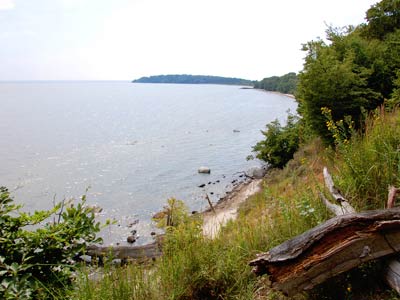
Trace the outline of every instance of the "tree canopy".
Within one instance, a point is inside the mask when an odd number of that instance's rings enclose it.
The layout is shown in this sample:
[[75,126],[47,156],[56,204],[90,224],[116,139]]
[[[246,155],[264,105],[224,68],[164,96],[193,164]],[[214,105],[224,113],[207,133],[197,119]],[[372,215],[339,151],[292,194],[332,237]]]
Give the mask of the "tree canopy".
[[299,104],[299,112],[303,117],[306,125],[315,133],[328,141],[332,140],[331,134],[326,125],[326,119],[321,109],[326,108],[331,111],[333,121],[343,120],[345,116],[351,116],[357,126],[362,116],[362,112],[371,110],[388,101],[398,102],[399,98],[400,40],[400,0],[383,0],[370,8],[366,13],[367,23],[352,27],[338,28],[328,27],[326,41],[320,39],[303,44],[303,49],[306,53],[304,68],[298,76],[298,86],[296,94]]

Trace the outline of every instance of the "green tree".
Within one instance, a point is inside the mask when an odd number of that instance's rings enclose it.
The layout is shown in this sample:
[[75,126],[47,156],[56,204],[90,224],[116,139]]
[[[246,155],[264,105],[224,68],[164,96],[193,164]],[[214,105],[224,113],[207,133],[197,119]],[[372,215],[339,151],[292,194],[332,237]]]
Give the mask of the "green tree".
[[387,34],[395,31],[400,28],[400,0],[382,0],[374,5],[366,12],[366,16],[367,24],[364,28],[364,33],[368,38],[384,39]]
[[299,75],[299,82],[296,97],[299,102],[299,112],[304,118],[307,125],[318,135],[327,141],[332,143],[332,137],[326,126],[326,120],[320,109],[326,107],[332,111],[332,117],[335,122],[347,116],[351,116],[356,122],[360,119],[362,108],[369,110],[374,108],[383,102],[383,98],[380,92],[375,90],[369,85],[369,81],[376,71],[373,67],[375,60],[371,58],[372,48],[369,43],[362,39],[355,29],[350,27],[343,30],[328,28],[327,35],[330,45],[321,40],[309,42],[303,46],[303,50],[307,52],[303,71]]
[[265,161],[272,167],[283,168],[289,160],[293,158],[293,154],[298,150],[300,139],[300,127],[299,118],[293,115],[289,115],[285,126],[282,126],[278,120],[276,120],[266,125],[267,130],[263,131],[262,132],[265,137],[263,141],[258,142],[253,148],[257,158]]

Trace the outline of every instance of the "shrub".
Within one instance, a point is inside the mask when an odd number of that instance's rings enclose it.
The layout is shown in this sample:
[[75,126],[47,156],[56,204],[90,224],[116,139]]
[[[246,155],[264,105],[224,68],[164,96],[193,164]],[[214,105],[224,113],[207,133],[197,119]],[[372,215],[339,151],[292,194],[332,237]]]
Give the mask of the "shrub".
[[293,155],[299,147],[300,122],[298,117],[290,114],[287,120],[286,126],[281,126],[280,122],[276,120],[266,125],[267,130],[262,132],[266,139],[257,143],[253,148],[257,158],[265,161],[272,167],[283,168],[289,160],[293,158]]
[[71,202],[67,203],[63,202],[57,205],[53,209],[46,211],[36,211],[32,214],[18,211],[22,206],[14,204],[7,189],[1,186],[0,191],[0,299],[44,299],[49,298],[51,294],[55,293],[59,294],[60,288],[67,287],[71,282],[75,268],[74,263],[74,257],[84,253],[88,243],[101,242],[95,235],[99,230],[99,223],[95,223],[95,218],[93,209],[85,205],[85,195],[76,206]]

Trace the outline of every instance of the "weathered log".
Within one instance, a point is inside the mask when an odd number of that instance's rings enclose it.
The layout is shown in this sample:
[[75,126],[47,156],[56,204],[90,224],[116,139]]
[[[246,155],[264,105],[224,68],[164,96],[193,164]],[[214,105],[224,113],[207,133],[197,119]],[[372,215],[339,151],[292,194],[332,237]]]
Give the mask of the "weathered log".
[[[365,223],[358,220],[355,214],[355,210],[335,186],[326,166],[323,171],[325,183],[332,196],[338,204],[333,204],[320,192],[320,197],[328,209],[337,216],[347,215],[346,220],[355,220],[344,226],[334,226],[329,229],[333,221],[328,222],[322,227],[328,230],[320,232],[321,227],[317,227],[308,232],[315,233],[310,236],[305,234],[286,243],[290,246],[286,250],[284,244],[280,245],[252,262],[256,266],[255,272],[272,274],[270,278],[273,285],[287,294],[294,294],[303,290],[307,290],[331,277],[351,269],[366,261],[390,254],[398,251],[400,234],[399,226],[400,221],[396,219],[378,220],[373,218]],[[387,262],[388,267],[383,275],[388,284],[400,294],[400,261],[390,258]],[[400,189],[390,187],[388,198],[388,208],[394,207],[395,198]],[[372,214],[376,216],[376,211],[364,213],[364,217]],[[297,270],[297,273],[290,273],[292,269]],[[258,263],[259,259],[264,260],[262,264]],[[383,210],[378,213],[385,215]],[[319,231],[320,236],[316,235]],[[307,254],[302,255],[303,251]]]
[[394,207],[396,199],[396,196],[399,192],[400,194],[400,189],[390,185],[388,195],[387,208],[391,208]]
[[94,257],[110,257],[114,259],[119,259],[123,260],[132,259],[155,258],[161,256],[162,252],[161,249],[161,245],[159,241],[157,241],[152,243],[141,246],[102,246],[92,245],[88,246],[87,251],[87,255]]
[[[386,267],[383,274],[386,282],[391,288],[395,290],[400,294],[400,266],[399,257],[395,258],[387,259],[386,263]],[[392,208],[395,206],[396,196],[399,192],[400,194],[400,189],[390,185],[388,195],[387,208]]]
[[325,184],[329,190],[331,194],[338,204],[333,204],[329,202],[326,198],[322,197],[321,197],[325,205],[336,215],[341,215],[349,213],[355,213],[356,211],[349,203],[335,186],[333,182],[333,180],[326,167],[324,167],[323,170],[323,174],[325,182]]
[[384,276],[386,281],[389,285],[392,288],[398,292],[396,293],[400,293],[400,262],[396,259],[394,258],[388,261]]
[[[329,210],[333,212],[337,216],[342,215],[347,213],[351,213],[355,212],[355,210],[334,186],[332,178],[328,171],[326,167],[324,167],[323,171],[325,183],[332,195],[335,199],[340,201],[340,206],[330,203],[321,192],[320,196],[323,202]],[[398,260],[400,258],[390,258],[385,260],[386,267],[382,274],[384,279],[388,285],[399,293],[400,293],[400,264]],[[395,206],[396,196],[400,191],[400,189],[390,185],[388,195],[387,208],[392,208]]]
[[364,262],[392,254],[400,251],[400,208],[391,208],[393,209],[371,211],[355,214],[347,214],[335,217],[320,225],[272,249],[266,253],[259,255],[257,259],[251,261],[249,265],[254,266],[254,272],[259,275],[268,274],[273,287],[290,296],[302,291],[308,290],[334,276],[349,270]]

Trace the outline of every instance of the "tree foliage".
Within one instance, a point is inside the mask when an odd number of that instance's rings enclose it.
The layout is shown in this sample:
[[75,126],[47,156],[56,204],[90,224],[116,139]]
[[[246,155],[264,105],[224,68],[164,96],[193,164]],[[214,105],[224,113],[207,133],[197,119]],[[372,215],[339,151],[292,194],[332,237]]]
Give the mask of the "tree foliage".
[[367,23],[354,27],[350,26],[340,29],[331,27],[327,29],[327,41],[319,40],[309,42],[302,46],[306,54],[304,68],[300,73],[296,97],[299,103],[298,113],[303,117],[306,124],[314,133],[320,136],[327,142],[333,142],[331,134],[326,126],[326,119],[323,115],[321,109],[326,108],[330,110],[334,122],[342,120],[347,116],[351,117],[357,127],[361,122],[363,110],[370,111],[391,99],[398,97],[398,71],[400,67],[400,1],[383,0],[370,8],[367,12]]
[[400,0],[382,0],[371,7],[366,13],[366,19],[368,22],[364,32],[367,37],[371,38],[384,39],[387,34],[396,31],[400,26]]
[[147,77],[142,77],[133,81],[133,83],[161,83],[184,84],[216,84],[239,85],[247,85],[252,86],[253,82],[249,80],[238,78],[225,77],[204,75],[198,75],[176,74],[172,74],[170,75],[158,75]]
[[84,254],[87,243],[101,242],[101,239],[96,238],[96,234],[99,230],[99,223],[96,223],[93,209],[85,205],[85,197],[82,197],[82,201],[76,205],[72,203],[60,203],[51,210],[45,211],[36,211],[32,214],[20,212],[21,206],[14,204],[7,189],[1,186],[0,191],[0,299],[45,299],[53,292],[70,284],[73,277],[74,265],[74,257]]
[[293,115],[289,115],[285,126],[282,126],[278,120],[276,120],[266,125],[266,130],[262,132],[265,137],[265,139],[259,142],[253,147],[253,151],[256,152],[256,157],[267,162],[272,167],[283,168],[289,160],[293,158],[293,154],[298,150],[300,140],[299,138],[300,126],[298,117]]
[[263,89],[269,91],[275,91],[287,94],[294,94],[296,89],[297,81],[297,77],[296,73],[292,72],[281,76],[276,76],[265,78],[260,81],[257,81],[254,86],[256,88]]

